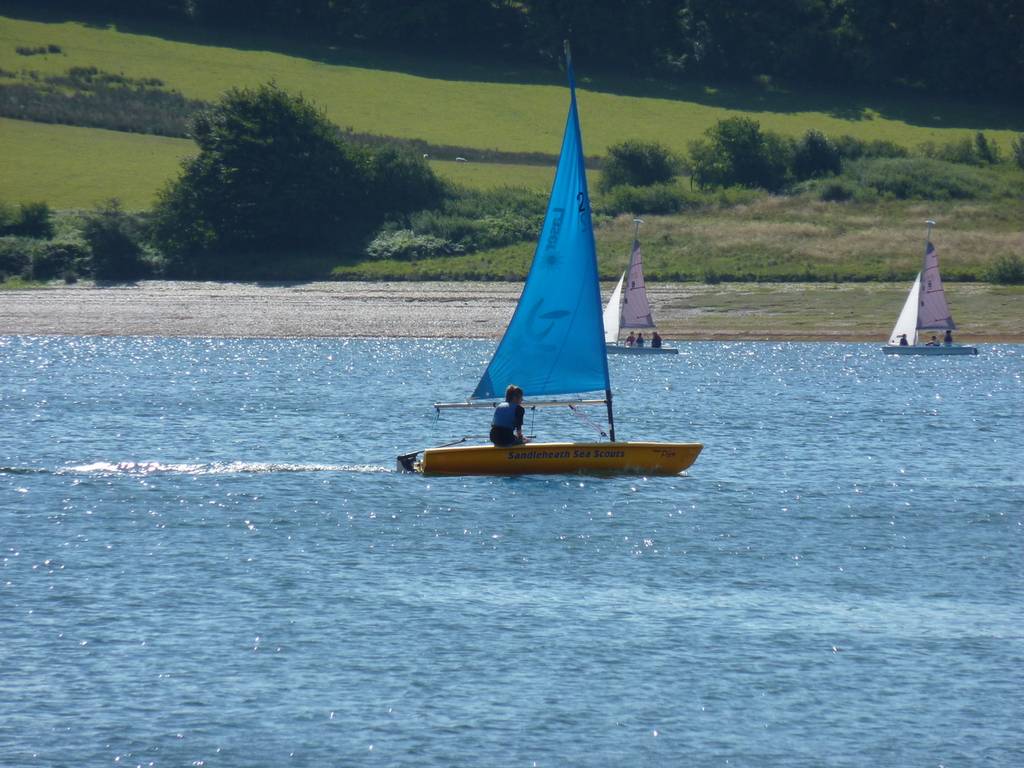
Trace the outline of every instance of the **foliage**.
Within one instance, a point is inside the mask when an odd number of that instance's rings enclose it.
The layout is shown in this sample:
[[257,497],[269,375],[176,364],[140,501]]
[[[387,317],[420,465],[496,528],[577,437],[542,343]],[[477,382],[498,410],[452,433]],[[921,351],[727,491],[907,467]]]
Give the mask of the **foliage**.
[[[562,40],[569,31],[578,55],[602,61],[608,69],[646,75],[662,71],[715,79],[794,78],[829,84],[889,85],[895,82],[939,91],[1010,96],[1024,91],[1024,62],[1020,55],[1020,42],[1024,37],[1024,19],[1015,0],[908,0],[898,3],[875,0],[760,3],[749,0],[646,0],[627,6],[619,0],[596,0],[587,3],[546,0],[422,0],[416,3],[397,3],[392,0],[305,0],[298,2],[262,0],[239,6],[226,0],[108,0],[92,6],[113,18],[167,20],[205,30],[271,31],[300,39],[315,38],[331,44],[360,40],[371,46],[471,54],[503,55],[513,60],[555,60],[560,54]],[[82,12],[79,0],[50,0],[46,6]],[[942,55],[927,55],[928,47],[941,46]]]
[[932,142],[925,142],[919,146],[919,151],[923,156],[943,161],[968,165],[994,165],[1001,161],[999,146],[987,138],[983,132],[977,132],[973,138],[965,137],[938,145]]
[[130,281],[147,276],[151,269],[143,257],[138,223],[123,210],[118,200],[111,199],[86,216],[81,234],[91,249],[91,273],[99,281]]
[[435,206],[449,193],[444,184],[422,159],[396,147],[385,145],[370,154],[370,176],[367,189],[373,196],[368,202],[372,209],[395,214],[405,214]]
[[795,145],[793,156],[793,172],[796,179],[801,180],[838,174],[841,170],[841,157],[838,147],[823,133],[813,129],[806,132],[802,138]]
[[56,123],[179,137],[186,136],[187,118],[203,107],[204,102],[184,97],[180,92],[165,90],[161,81],[152,78],[138,79],[102,72],[95,67],[72,67],[65,74],[10,84],[0,88],[0,116],[46,123]]
[[848,165],[842,176],[859,187],[869,189],[884,197],[899,199],[944,200],[967,199],[988,199],[1017,196],[1024,193],[1024,180],[986,172],[980,169],[928,158],[885,158],[857,161]]
[[635,186],[623,185],[615,187],[600,197],[595,203],[595,209],[610,215],[629,213],[634,215],[655,214],[674,214],[696,204],[697,195],[690,193],[678,184],[656,184],[647,186]]
[[181,177],[162,190],[155,213],[154,234],[168,258],[172,274],[203,274],[210,254],[235,255],[239,267],[276,259],[289,250],[337,249],[341,244],[361,240],[388,216],[406,214],[444,196],[443,186],[423,160],[388,149],[375,152],[346,143],[338,131],[314,105],[271,84],[252,89],[232,89],[218,103],[194,117],[191,130],[200,151],[198,156],[185,161]]
[[788,181],[788,172],[792,155],[792,146],[787,140],[774,134],[762,132],[758,121],[745,117],[734,117],[720,121],[705,132],[706,138],[693,141],[690,146],[690,163],[693,179],[700,188],[740,185],[776,191],[782,189]]
[[409,226],[419,235],[429,235],[450,243],[460,251],[471,252],[483,249],[491,249],[534,239],[540,231],[546,206],[546,196],[535,190],[505,187],[489,190],[460,189],[455,191],[436,209],[417,212],[408,217]]
[[0,236],[0,281],[13,276],[19,276],[27,274],[29,270],[32,250],[35,245],[32,240],[9,236]]
[[1024,284],[1024,261],[1016,254],[1009,254],[998,257],[985,274],[985,278],[990,282],[998,284],[1013,284],[1017,285]]
[[1011,149],[1014,160],[1017,166],[1023,170],[1024,170],[1024,134],[1022,134],[1011,141]]
[[872,140],[868,141],[847,135],[842,135],[832,140],[842,160],[853,160],[862,158],[887,157],[906,157],[910,154],[908,149],[889,140]]
[[0,237],[10,234],[10,229],[18,224],[20,216],[20,212],[14,205],[0,200]]
[[30,273],[33,279],[45,281],[84,273],[90,270],[92,253],[87,245],[78,241],[48,241],[37,245],[31,255]]
[[862,200],[866,197],[866,189],[852,181],[848,179],[828,179],[822,181],[815,187],[820,200],[827,202],[844,202],[857,199]]
[[384,231],[370,243],[366,250],[367,255],[372,259],[416,260],[461,252],[463,248],[446,240],[430,235],[418,235],[411,230]]
[[0,236],[9,235],[36,238],[48,238],[53,236],[53,230],[50,207],[44,202],[21,203],[17,211],[11,205],[0,203]]
[[680,171],[680,160],[667,148],[656,142],[647,142],[636,140],[629,140],[609,147],[602,171],[600,189],[606,192],[617,186],[643,187],[671,182]]

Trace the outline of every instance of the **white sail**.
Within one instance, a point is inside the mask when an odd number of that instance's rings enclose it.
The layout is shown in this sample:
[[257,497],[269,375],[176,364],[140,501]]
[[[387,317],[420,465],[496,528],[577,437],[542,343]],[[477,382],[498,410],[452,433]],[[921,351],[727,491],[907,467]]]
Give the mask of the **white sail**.
[[615,287],[603,314],[603,319],[605,339],[606,343],[613,344],[617,343],[620,326],[619,327],[621,294],[625,275],[625,271]]
[[927,242],[923,268],[921,276],[921,292],[917,322],[917,329],[956,329],[946,300],[939,270],[937,253],[932,243]]
[[911,346],[915,345],[917,341],[918,313],[921,282],[921,274],[918,273],[891,334],[889,341],[889,345],[900,345],[900,336],[905,335],[907,339],[907,344]]

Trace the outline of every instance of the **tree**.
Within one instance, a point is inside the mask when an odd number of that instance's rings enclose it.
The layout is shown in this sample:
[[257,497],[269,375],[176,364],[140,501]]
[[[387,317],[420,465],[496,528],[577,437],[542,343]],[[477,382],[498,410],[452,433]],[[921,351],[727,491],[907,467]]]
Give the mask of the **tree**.
[[636,186],[648,186],[672,181],[679,172],[680,161],[669,149],[655,142],[644,142],[636,140],[629,140],[608,148],[608,157],[602,170],[600,185],[603,191],[608,191],[614,187],[623,185]]
[[795,146],[793,157],[793,169],[794,175],[799,181],[817,177],[838,174],[841,170],[841,157],[839,148],[822,132],[812,129],[807,131]]
[[690,164],[694,181],[702,188],[720,186],[740,185],[778,191],[788,182],[788,171],[793,150],[792,142],[774,134],[762,132],[757,121],[744,117],[734,117],[720,121],[705,132],[705,138],[690,142]]
[[124,211],[119,201],[115,198],[104,203],[95,211],[86,216],[82,233],[91,250],[91,268],[95,279],[110,281],[133,280],[146,276],[150,270],[142,257],[142,251],[131,219]]
[[231,89],[219,102],[193,119],[190,131],[201,152],[184,163],[182,176],[162,190],[155,211],[154,237],[168,258],[169,272],[189,274],[223,270],[230,261],[229,272],[254,266],[266,267],[286,252],[346,248],[370,232],[388,215],[423,206],[441,194],[442,185],[422,159],[403,156],[388,148],[377,155],[343,140],[340,131],[316,108],[300,96],[291,96],[272,84],[253,89]]
[[1024,170],[1024,133],[1012,139],[1011,144],[1011,150],[1014,160],[1020,169]]

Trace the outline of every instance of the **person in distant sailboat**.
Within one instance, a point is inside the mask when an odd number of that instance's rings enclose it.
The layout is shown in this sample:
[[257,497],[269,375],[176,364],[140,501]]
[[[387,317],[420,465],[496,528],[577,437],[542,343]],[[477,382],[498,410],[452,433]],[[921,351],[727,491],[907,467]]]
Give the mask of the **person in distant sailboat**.
[[909,346],[907,338],[907,334],[899,334],[899,346]]
[[636,338],[635,345],[638,347],[643,347],[645,343],[642,333],[638,333]]
[[625,341],[627,347],[632,347],[636,340],[635,333],[631,331]]
[[490,440],[497,446],[506,446],[519,445],[526,442],[522,432],[522,427],[525,415],[525,410],[521,405],[524,395],[523,390],[515,385],[509,385],[506,390],[505,401],[495,407],[490,434]]
[[657,331],[653,331],[652,335],[651,346],[653,348],[661,348],[662,344],[662,339]]
[[946,329],[943,341],[944,346],[952,346],[953,342],[952,334],[950,329]]
[[931,340],[925,345],[934,347],[936,346],[940,346],[940,345],[936,336],[932,334]]

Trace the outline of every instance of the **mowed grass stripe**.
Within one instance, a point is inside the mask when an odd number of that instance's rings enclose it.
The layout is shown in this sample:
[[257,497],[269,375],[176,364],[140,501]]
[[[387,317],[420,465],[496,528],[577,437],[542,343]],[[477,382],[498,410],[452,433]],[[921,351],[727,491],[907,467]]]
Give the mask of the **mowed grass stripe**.
[[[252,48],[261,41],[231,40],[246,50],[223,44],[182,42],[72,22],[48,23],[0,17],[0,67],[11,71],[35,70],[44,75],[61,73],[73,66],[92,66],[136,78],[155,77],[192,98],[213,100],[231,86],[251,86],[272,80],[289,91],[301,93],[325,109],[331,121],[354,130],[475,148],[558,153],[566,109],[566,90],[557,73],[534,70],[507,72],[489,62],[449,63],[319,48],[306,50],[302,56]],[[764,128],[797,137],[812,127],[833,135],[848,134],[864,139],[886,139],[910,147],[925,141],[946,142],[983,130],[1006,149],[1016,132],[1024,128],[1024,110],[1018,105],[974,105],[926,97],[785,92],[752,86],[714,88],[588,79],[586,61],[578,61],[579,101],[587,154],[602,155],[610,145],[631,138],[659,141],[681,152],[717,120],[743,113],[758,119]],[[16,46],[61,45],[63,53],[28,57],[16,55]],[[627,95],[642,87],[652,95]]]

